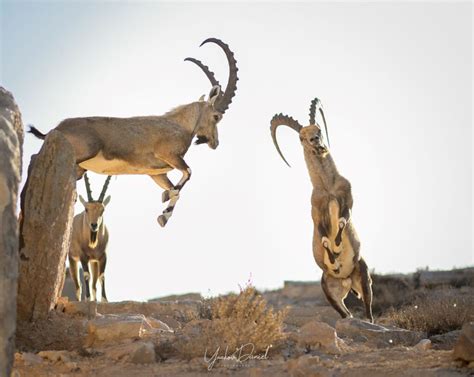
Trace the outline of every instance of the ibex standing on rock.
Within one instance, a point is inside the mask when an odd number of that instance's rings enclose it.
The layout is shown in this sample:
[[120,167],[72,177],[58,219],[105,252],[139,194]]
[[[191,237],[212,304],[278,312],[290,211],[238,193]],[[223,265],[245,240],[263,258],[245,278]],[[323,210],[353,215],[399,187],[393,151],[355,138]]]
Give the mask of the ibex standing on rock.
[[[65,119],[55,129],[61,132],[73,146],[79,170],[79,179],[86,170],[108,175],[135,174],[149,175],[164,191],[162,197],[163,202],[169,201],[168,206],[158,218],[159,224],[164,227],[171,216],[182,189],[191,176],[191,170],[183,158],[190,146],[195,136],[197,136],[196,144],[207,143],[210,148],[216,149],[219,143],[217,126],[235,95],[238,69],[233,53],[225,43],[218,39],[208,38],[201,45],[211,42],[221,47],[225,53],[229,64],[229,76],[226,89],[223,93],[212,71],[198,60],[191,58],[185,59],[198,65],[206,75],[213,86],[206,102],[203,95],[199,101],[180,106],[161,116],[144,116],[128,118],[93,117]],[[173,169],[181,170],[182,176],[177,185],[173,185],[166,174]],[[45,135],[32,126],[30,130],[35,136],[44,139]]]
[[276,137],[276,130],[278,126],[285,125],[298,132],[303,149],[308,170],[313,186],[311,202],[312,206],[312,218],[314,223],[313,244],[313,253],[317,264],[323,270],[322,281],[322,288],[329,302],[343,318],[352,316],[343,302],[350,290],[364,301],[367,318],[373,323],[372,308],[372,282],[367,265],[360,255],[360,243],[350,217],[353,203],[350,182],[339,174],[328,148],[323,142],[321,128],[315,121],[316,110],[320,111],[326,131],[326,138],[328,139],[326,122],[320,101],[316,98],[310,105],[310,125],[304,128],[294,118],[281,114],[275,115],[271,122],[271,134],[276,148],[284,161],[288,164],[279,147]]
[[[86,291],[85,296],[87,301],[91,300],[96,302],[96,290],[97,280],[100,280],[102,295],[101,301],[107,302],[105,286],[105,271],[107,259],[106,250],[109,236],[107,228],[103,220],[103,216],[106,205],[110,202],[110,196],[104,199],[105,195],[111,176],[107,177],[101,193],[98,200],[93,200],[90,184],[86,173],[84,177],[88,199],[86,202],[81,195],[80,199],[85,208],[83,212],[75,216],[73,220],[73,231],[69,256],[70,273],[76,289],[76,299],[81,302],[82,289],[79,272],[79,262],[83,270]],[[92,296],[90,293],[90,279],[92,279]]]

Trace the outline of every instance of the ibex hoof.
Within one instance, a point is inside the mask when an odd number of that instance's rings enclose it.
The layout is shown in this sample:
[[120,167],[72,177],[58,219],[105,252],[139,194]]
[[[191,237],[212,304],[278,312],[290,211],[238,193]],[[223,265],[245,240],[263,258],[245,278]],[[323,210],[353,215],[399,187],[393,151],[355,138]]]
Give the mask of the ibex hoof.
[[162,202],[164,203],[170,200],[170,195],[169,190],[167,190],[162,193]]
[[331,243],[328,238],[324,236],[324,237],[321,238],[322,245],[326,248],[330,249],[331,245]]
[[164,215],[160,215],[157,220],[160,226],[163,227],[166,225],[167,221],[166,217]]
[[339,219],[339,227],[340,229],[344,229],[347,223],[347,220],[346,219],[342,217],[342,218]]

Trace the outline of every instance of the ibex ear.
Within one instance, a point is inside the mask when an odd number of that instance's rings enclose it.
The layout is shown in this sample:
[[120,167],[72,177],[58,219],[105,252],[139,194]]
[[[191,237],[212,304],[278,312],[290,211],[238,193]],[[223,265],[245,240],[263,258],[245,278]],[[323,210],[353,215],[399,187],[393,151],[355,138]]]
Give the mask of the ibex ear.
[[85,207],[87,203],[84,198],[80,195],[79,194],[79,198],[81,202]]
[[221,90],[220,86],[216,85],[214,85],[209,94],[209,98],[208,102],[213,106],[218,97],[219,97]]
[[203,94],[199,99],[199,100],[197,101],[202,102],[205,100],[205,95]]
[[107,206],[110,201],[111,197],[110,195],[108,196],[107,196],[103,202],[104,207]]

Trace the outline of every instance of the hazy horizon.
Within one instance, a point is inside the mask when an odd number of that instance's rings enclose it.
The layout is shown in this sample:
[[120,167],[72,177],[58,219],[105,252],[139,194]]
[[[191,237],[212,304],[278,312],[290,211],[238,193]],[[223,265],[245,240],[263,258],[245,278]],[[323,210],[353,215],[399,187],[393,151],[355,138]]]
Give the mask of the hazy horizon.
[[[275,289],[286,280],[319,280],[321,273],[312,256],[311,186],[298,137],[292,130],[281,128],[278,134],[281,147],[292,168],[288,168],[279,157],[270,139],[270,120],[275,113],[284,112],[307,125],[309,104],[314,97],[320,98],[325,108],[333,157],[341,174],[351,181],[354,199],[353,220],[362,243],[361,254],[376,273],[413,272],[418,268],[445,269],[474,265],[472,208],[472,3],[414,3],[163,3],[17,2],[3,1],[0,5],[0,84],[13,93],[22,112],[24,124],[32,124],[45,133],[66,118],[97,115],[120,117],[161,114],[181,104],[193,102],[212,88],[199,68],[182,60],[189,56],[202,60],[225,84],[228,70],[224,53],[215,45],[198,46],[207,37],[217,37],[229,44],[235,55],[239,69],[236,95],[219,126],[220,146],[214,151],[205,146],[192,146],[184,158],[194,172],[167,226],[161,229],[155,220],[165,207],[161,202],[162,190],[147,176],[121,176],[112,179],[108,193],[113,197],[104,216],[111,235],[106,273],[108,300],[140,300],[177,293],[198,292],[208,295],[235,291],[250,278],[258,289]],[[43,143],[27,133],[24,146],[25,172],[32,154],[38,151]],[[93,190],[98,194],[106,177],[90,173]],[[78,194],[86,195],[82,179],[78,184]],[[170,175],[174,182],[181,175],[175,172]],[[83,211],[79,200],[75,212]]]

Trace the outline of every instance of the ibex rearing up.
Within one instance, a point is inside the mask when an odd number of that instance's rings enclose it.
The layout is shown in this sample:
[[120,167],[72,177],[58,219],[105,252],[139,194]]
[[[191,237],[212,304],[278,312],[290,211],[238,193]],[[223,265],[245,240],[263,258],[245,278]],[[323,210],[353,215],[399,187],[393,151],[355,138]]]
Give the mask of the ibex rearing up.
[[[193,58],[185,59],[199,65],[213,86],[206,102],[202,96],[199,101],[180,106],[161,116],[143,116],[128,118],[90,117],[66,119],[55,128],[64,134],[73,147],[79,169],[79,179],[86,170],[107,175],[136,174],[149,175],[164,191],[162,197],[163,202],[169,201],[167,207],[158,218],[159,225],[165,226],[173,211],[181,190],[191,176],[191,170],[183,158],[196,135],[196,144],[207,143],[210,148],[216,149],[219,143],[217,125],[228,108],[236,92],[237,72],[236,60],[233,53],[225,43],[218,39],[208,38],[201,45],[211,42],[221,47],[225,53],[229,64],[229,76],[226,90],[222,92],[219,83],[207,66]],[[180,181],[175,186],[165,174],[174,169],[178,169],[182,174]],[[45,135],[32,126],[30,132],[43,140]]]
[[271,134],[276,148],[284,161],[288,164],[279,147],[276,137],[277,126],[285,125],[298,132],[303,149],[308,170],[313,186],[311,202],[312,206],[312,218],[314,223],[313,244],[313,254],[317,264],[323,270],[322,283],[323,290],[329,302],[343,318],[352,316],[343,302],[350,290],[364,301],[367,318],[373,322],[371,306],[372,298],[371,279],[367,265],[360,255],[360,243],[350,217],[353,203],[350,182],[340,175],[329,152],[329,139],[327,147],[323,142],[321,128],[315,121],[316,109],[321,114],[326,130],[326,138],[328,139],[325,117],[319,99],[314,99],[310,107],[310,126],[302,127],[299,122],[288,116],[281,114],[275,115],[271,122]]
[[[105,195],[111,176],[107,177],[98,200],[93,199],[87,172],[84,177],[88,199],[86,202],[82,196],[79,197],[85,208],[85,210],[73,218],[73,231],[69,256],[70,273],[75,285],[77,301],[81,301],[82,290],[79,272],[79,262],[81,264],[83,271],[86,290],[85,295],[87,301],[91,300],[96,301],[96,288],[97,280],[101,281],[102,301],[107,301],[105,286],[105,271],[107,259],[106,250],[109,236],[107,228],[103,220],[103,216],[106,205],[110,202],[110,196],[104,199]],[[92,279],[92,296],[90,293],[90,279]]]

